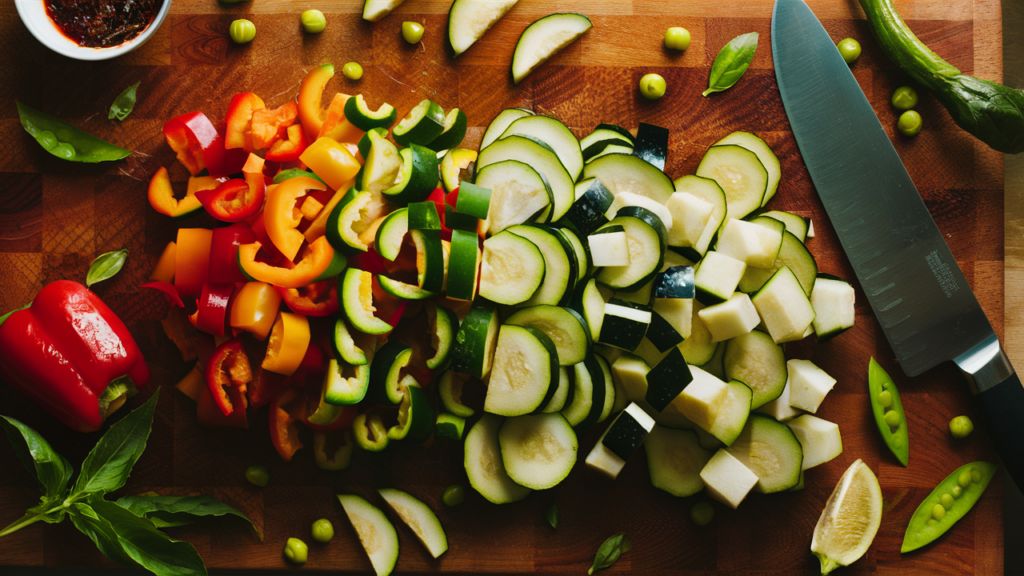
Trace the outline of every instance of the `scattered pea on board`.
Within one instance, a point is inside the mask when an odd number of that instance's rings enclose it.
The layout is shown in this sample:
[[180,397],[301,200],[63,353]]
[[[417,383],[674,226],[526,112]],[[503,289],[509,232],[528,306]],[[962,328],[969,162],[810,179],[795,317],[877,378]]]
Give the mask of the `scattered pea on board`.
[[998,468],[995,464],[982,461],[977,461],[960,467],[943,480],[922,502],[912,516],[906,532],[901,549],[901,553],[906,553],[920,548],[934,541],[968,513],[984,492]]
[[949,427],[951,434],[954,438],[961,439],[965,438],[973,432],[974,428],[973,423],[969,417],[962,415],[954,418],[949,422]]
[[311,530],[312,537],[316,542],[326,543],[333,539],[335,532],[332,524],[328,519],[321,518],[313,523]]
[[326,27],[326,19],[324,15],[320,10],[312,9],[302,12],[300,19],[301,23],[305,32],[310,33],[321,33]]
[[901,86],[895,90],[891,98],[891,105],[897,110],[904,111],[909,110],[917,106],[919,99],[917,92],[912,87],[906,86]]
[[899,394],[894,382],[880,365],[872,357],[869,364],[868,381],[870,401],[876,423],[885,443],[903,466],[907,466],[909,462],[909,438],[904,410],[900,401]]
[[250,20],[244,19],[237,19],[230,24],[229,31],[229,35],[232,41],[237,44],[243,44],[251,42],[255,37],[256,31],[255,25]]
[[451,507],[457,506],[463,503],[465,499],[465,488],[461,485],[455,484],[446,488],[442,496],[442,500],[445,505]]
[[342,72],[345,77],[351,80],[359,80],[363,74],[363,68],[358,62],[348,62],[343,66]]
[[858,59],[861,54],[862,50],[861,46],[858,41],[852,38],[845,38],[838,43],[837,47],[846,64],[853,64]]
[[689,46],[691,38],[689,31],[681,27],[671,27],[666,30],[664,40],[664,44],[667,49],[685,51]]
[[424,28],[422,24],[415,22],[407,21],[402,23],[402,35],[406,42],[413,44],[419,43],[424,34]]
[[304,564],[308,559],[308,547],[302,540],[295,538],[289,538],[286,543],[284,554],[287,559],[294,564]]
[[897,127],[900,133],[907,137],[912,137],[917,135],[921,130],[923,126],[923,120],[919,113],[914,110],[907,110],[901,114],[898,120]]
[[665,94],[667,86],[664,78],[658,74],[650,73],[642,77],[640,81],[639,88],[642,95],[649,100],[655,100],[661,98]]
[[256,465],[254,466],[250,466],[245,472],[245,476],[248,481],[255,486],[262,487],[266,486],[269,480],[269,475],[267,469],[263,466]]

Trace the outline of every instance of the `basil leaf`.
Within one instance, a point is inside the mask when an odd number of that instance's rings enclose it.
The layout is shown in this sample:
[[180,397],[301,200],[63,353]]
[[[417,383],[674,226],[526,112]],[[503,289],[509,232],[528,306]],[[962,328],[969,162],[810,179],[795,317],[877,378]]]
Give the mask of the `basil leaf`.
[[61,120],[16,102],[22,126],[43,148],[56,157],[71,161],[89,163],[120,160],[130,155],[132,151],[121,148],[77,128]]
[[134,465],[145,449],[150,432],[159,392],[155,392],[147,402],[113,425],[109,429],[89,453],[83,463],[81,472],[74,486],[73,495],[84,494],[102,494],[121,488],[127,479]]
[[628,536],[623,533],[619,533],[610,537],[603,542],[596,555],[592,566],[587,574],[592,574],[597,571],[603,570],[613,565],[619,558],[621,554],[628,552],[631,548],[631,542]]
[[127,249],[123,249],[118,251],[105,253],[96,258],[91,264],[86,279],[86,286],[90,287],[94,284],[113,277],[121,270],[126,261],[128,253]]
[[108,523],[119,542],[126,555],[144,568],[159,576],[176,576],[207,575],[206,569],[202,559],[192,545],[186,542],[173,540],[161,531],[148,519],[139,517],[117,504],[97,498],[90,505],[100,519]]
[[545,511],[545,519],[552,529],[556,529],[558,524],[559,515],[558,511],[557,504],[553,504]]
[[61,497],[74,472],[73,468],[67,460],[53,450],[46,440],[34,430],[15,419],[0,415],[0,425],[4,430],[18,458],[36,481],[44,495],[44,499]]
[[136,100],[136,92],[141,82],[137,82],[124,90],[114,101],[109,110],[108,119],[115,119],[122,121],[126,119],[133,110]]
[[246,515],[229,505],[207,495],[187,497],[159,496],[143,495],[139,496],[128,496],[118,499],[116,503],[138,516],[148,518],[159,528],[180,526],[193,523],[204,517],[211,516],[216,517],[230,515],[240,518],[248,522],[259,533],[254,523]]
[[708,89],[701,94],[706,97],[711,93],[723,91],[731,87],[737,82],[747,69],[753,58],[757,47],[759,33],[753,32],[738,36],[733,39],[721,49],[714,62],[710,73]]
[[109,559],[122,565],[130,567],[137,567],[138,565],[124,550],[116,533],[110,523],[98,515],[92,507],[84,503],[74,503],[70,509],[70,518],[76,528],[91,539],[99,550]]

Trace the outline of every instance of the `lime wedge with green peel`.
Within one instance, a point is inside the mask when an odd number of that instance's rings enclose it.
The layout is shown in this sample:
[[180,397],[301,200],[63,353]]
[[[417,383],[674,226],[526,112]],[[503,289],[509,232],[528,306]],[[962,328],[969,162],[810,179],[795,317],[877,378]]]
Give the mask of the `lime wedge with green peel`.
[[863,556],[870,546],[879,528],[883,504],[881,491],[877,478],[868,466],[858,459],[847,469],[828,500],[815,528],[810,550],[821,561],[821,572],[824,576],[840,566],[847,566]]

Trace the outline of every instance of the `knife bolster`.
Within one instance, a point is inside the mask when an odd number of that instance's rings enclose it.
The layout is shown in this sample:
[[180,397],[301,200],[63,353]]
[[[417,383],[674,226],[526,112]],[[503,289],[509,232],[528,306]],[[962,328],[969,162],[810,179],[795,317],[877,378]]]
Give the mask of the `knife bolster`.
[[1014,370],[994,333],[992,335],[970,350],[953,360],[964,374],[974,394],[982,393],[1002,383],[1015,374]]

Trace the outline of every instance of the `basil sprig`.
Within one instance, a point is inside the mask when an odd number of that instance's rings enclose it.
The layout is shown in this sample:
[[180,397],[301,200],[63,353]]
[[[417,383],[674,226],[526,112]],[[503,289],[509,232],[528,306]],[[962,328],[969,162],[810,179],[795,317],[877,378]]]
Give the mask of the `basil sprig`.
[[759,35],[755,31],[735,37],[720,50],[712,66],[709,78],[709,87],[701,94],[705,97],[712,93],[723,91],[733,86],[745,72],[750,64],[755,54]]
[[6,433],[18,458],[38,484],[43,495],[39,504],[29,509],[25,515],[0,531],[1,537],[39,521],[58,523],[68,515],[76,528],[91,539],[104,555],[121,565],[144,568],[159,576],[187,576],[207,574],[203,561],[191,544],[169,538],[159,528],[186,524],[205,516],[233,515],[253,523],[241,512],[208,496],[178,498],[149,495],[124,497],[115,502],[104,499],[105,494],[123,487],[133,467],[145,449],[150,434],[159,392],[110,428],[83,461],[82,470],[72,487],[68,487],[75,470],[35,430],[12,418],[0,415],[0,426]]
[[108,114],[108,119],[116,119],[120,121],[124,120],[130,115],[134,108],[136,101],[136,92],[141,82],[137,82],[127,88],[115,99],[110,108]]
[[116,275],[121,270],[125,263],[128,255],[127,249],[123,249],[118,251],[110,252],[101,255],[92,262],[86,277],[86,286],[90,287],[94,284],[108,279]]
[[595,572],[608,568],[614,564],[624,552],[628,552],[631,548],[631,541],[627,535],[623,533],[618,533],[605,540],[599,548],[594,560],[593,565],[587,573],[591,575]]

